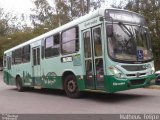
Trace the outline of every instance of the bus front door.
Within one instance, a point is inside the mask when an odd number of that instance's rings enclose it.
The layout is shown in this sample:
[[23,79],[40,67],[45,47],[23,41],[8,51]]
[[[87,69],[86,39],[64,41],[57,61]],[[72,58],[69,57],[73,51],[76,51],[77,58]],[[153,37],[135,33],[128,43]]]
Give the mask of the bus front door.
[[85,83],[87,89],[103,89],[104,87],[104,69],[103,64],[104,66],[103,59],[102,44],[102,40],[101,38],[102,34],[101,29],[101,25],[98,26],[94,27],[93,27],[84,31],[83,32],[84,47],[85,65],[86,76]]
[[33,54],[32,61],[32,72],[33,76],[32,74],[33,80],[32,82],[33,86],[39,87],[38,86],[40,87],[41,86],[40,71],[40,47],[39,46],[37,47],[32,48],[32,56]]

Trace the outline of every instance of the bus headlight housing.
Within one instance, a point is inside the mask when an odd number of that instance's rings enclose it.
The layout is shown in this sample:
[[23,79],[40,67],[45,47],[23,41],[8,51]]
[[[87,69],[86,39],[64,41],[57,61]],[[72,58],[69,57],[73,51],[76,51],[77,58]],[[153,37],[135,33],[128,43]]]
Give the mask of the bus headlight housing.
[[155,73],[155,69],[154,64],[151,68],[151,74],[154,74]]
[[153,64],[149,64],[145,66],[149,69],[148,75],[151,75],[155,73],[155,68]]
[[113,66],[111,66],[110,65],[109,70],[112,74],[113,75],[118,78],[126,78],[125,74],[123,73],[117,68]]

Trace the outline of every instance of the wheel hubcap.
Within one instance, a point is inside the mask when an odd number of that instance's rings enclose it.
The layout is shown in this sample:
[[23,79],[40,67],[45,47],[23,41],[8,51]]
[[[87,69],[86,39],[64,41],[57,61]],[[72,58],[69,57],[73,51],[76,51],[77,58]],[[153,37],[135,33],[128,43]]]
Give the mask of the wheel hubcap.
[[76,88],[76,85],[74,81],[72,80],[71,79],[68,83],[68,88],[69,92],[74,92]]

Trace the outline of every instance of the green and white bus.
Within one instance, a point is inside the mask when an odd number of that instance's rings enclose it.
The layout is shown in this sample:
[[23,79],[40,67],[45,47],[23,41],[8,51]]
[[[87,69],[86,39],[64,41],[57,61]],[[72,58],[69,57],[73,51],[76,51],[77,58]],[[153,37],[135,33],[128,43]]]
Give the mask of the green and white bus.
[[125,10],[117,9],[101,8],[93,12],[79,18],[62,26],[30,40],[4,52],[4,82],[8,85],[16,85],[18,90],[21,91],[26,87],[60,89],[64,89],[68,97],[78,97],[82,91],[104,92],[109,93],[125,90],[149,86],[155,77],[154,71],[155,73],[152,51],[150,33],[143,17],[137,13]]

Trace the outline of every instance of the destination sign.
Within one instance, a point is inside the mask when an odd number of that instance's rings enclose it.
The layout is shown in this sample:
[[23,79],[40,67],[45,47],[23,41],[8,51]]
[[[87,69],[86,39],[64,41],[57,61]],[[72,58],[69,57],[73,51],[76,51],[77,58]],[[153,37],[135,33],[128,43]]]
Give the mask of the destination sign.
[[106,12],[106,18],[109,17],[110,17],[114,20],[113,21],[117,22],[120,21],[124,22],[133,23],[137,24],[146,25],[146,23],[144,19],[141,15],[131,12],[127,11],[117,10],[111,9],[107,9]]
[[66,62],[72,62],[73,60],[72,56],[67,56],[69,57],[65,57],[61,58],[61,62],[65,63]]

